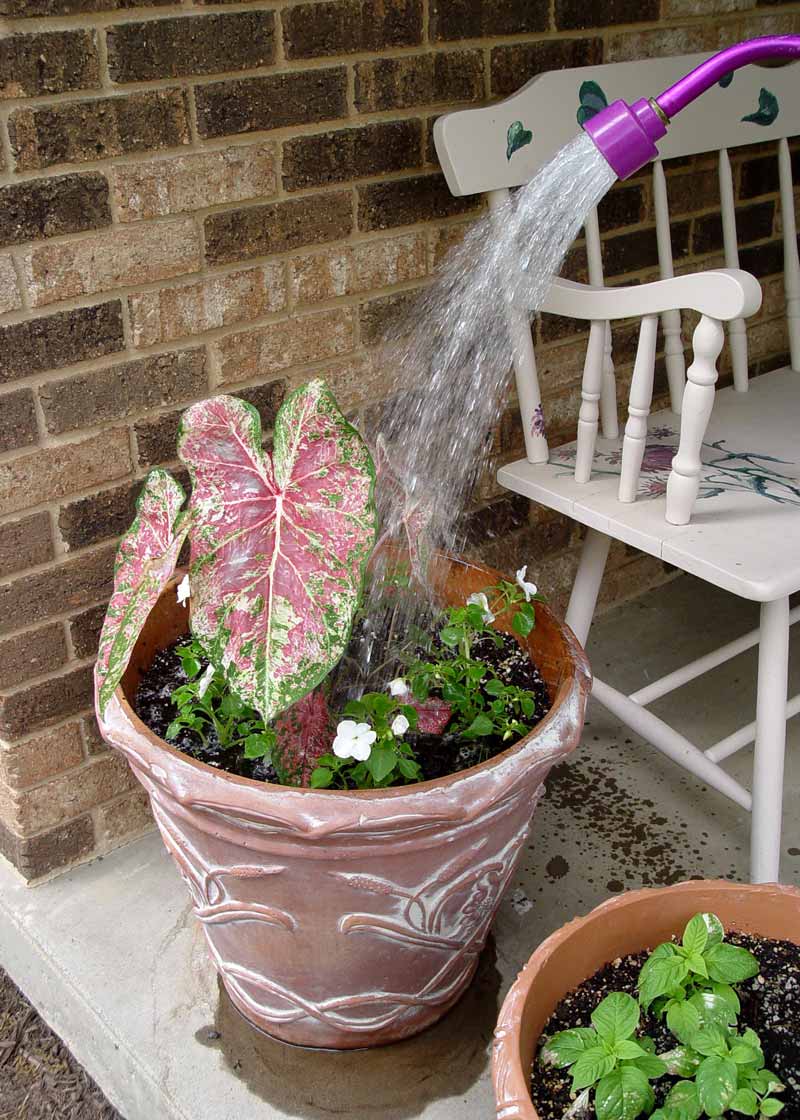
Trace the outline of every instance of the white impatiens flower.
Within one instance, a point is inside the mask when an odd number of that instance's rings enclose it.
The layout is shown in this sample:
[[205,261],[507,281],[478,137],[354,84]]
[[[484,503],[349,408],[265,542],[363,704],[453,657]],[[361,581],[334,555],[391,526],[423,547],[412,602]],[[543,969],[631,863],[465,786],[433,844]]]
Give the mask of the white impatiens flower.
[[410,726],[409,722],[405,715],[401,714],[398,714],[391,723],[391,730],[394,735],[398,737],[403,736]]
[[187,573],[177,586],[177,600],[178,604],[183,605],[191,596],[189,577]]
[[525,580],[527,569],[527,564],[516,572],[516,581],[518,585],[524,593],[527,602],[530,602],[532,596],[537,594],[538,589],[536,584]]
[[482,609],[484,622],[489,623],[495,621],[495,615],[491,612],[486,594],[482,592],[478,592],[470,595],[467,599],[467,605],[478,605]]
[[338,723],[337,732],[332,745],[333,752],[337,757],[345,759],[350,758],[365,762],[370,756],[371,748],[377,737],[377,733],[365,722],[358,723],[354,720],[346,719]]
[[209,664],[199,681],[199,685],[197,694],[198,698],[202,698],[205,694],[213,679],[215,674],[215,669],[213,665]]
[[402,696],[406,694],[408,690],[406,682],[402,677],[398,677],[389,682],[388,689],[391,696]]

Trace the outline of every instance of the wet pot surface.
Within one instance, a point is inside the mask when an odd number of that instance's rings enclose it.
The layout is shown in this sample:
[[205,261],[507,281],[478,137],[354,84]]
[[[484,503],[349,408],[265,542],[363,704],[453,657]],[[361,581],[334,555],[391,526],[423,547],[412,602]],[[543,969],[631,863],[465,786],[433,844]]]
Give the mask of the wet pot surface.
[[[233,1003],[256,1026],[285,1041],[316,1047],[355,1048],[406,1038],[437,1020],[459,998],[472,977],[499,901],[513,871],[548,770],[578,744],[590,681],[584,655],[572,634],[544,608],[537,609],[537,625],[525,644],[546,680],[552,701],[550,712],[528,737],[488,762],[439,780],[376,791],[332,791],[270,785],[218,771],[174,750],[145,727],[131,709],[139,680],[156,653],[187,632],[186,609],[177,605],[173,585],[167,589],[149,617],[121,686],[110,703],[101,726],[106,739],[125,754],[148,793],[163,838],[188,885],[213,958]],[[498,579],[497,572],[443,557],[438,568],[446,599],[456,603]]]

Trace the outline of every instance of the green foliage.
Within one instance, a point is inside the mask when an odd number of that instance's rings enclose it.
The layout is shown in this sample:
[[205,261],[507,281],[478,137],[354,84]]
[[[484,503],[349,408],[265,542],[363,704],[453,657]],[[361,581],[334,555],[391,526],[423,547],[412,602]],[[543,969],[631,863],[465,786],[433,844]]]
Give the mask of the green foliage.
[[[368,789],[419,781],[423,774],[410,745],[403,741],[403,735],[416,727],[418,718],[417,710],[399,698],[384,693],[372,692],[363,694],[359,700],[349,701],[344,710],[344,715],[360,722],[369,724],[377,736],[366,760],[339,757],[332,753],[325,753],[319,760],[311,775],[311,788],[349,788]],[[397,734],[393,729],[399,718],[404,729]]]
[[[758,960],[745,949],[726,943],[724,927],[714,914],[696,914],[687,924],[680,943],[662,943],[651,953],[640,972],[638,982],[639,1004],[664,1017],[677,1046],[656,1056],[653,1040],[639,1032],[640,1011],[636,1001],[624,993],[610,993],[592,1014],[593,1028],[580,1027],[558,1033],[543,1043],[540,1061],[571,1070],[573,1094],[593,1088],[595,1113],[600,1120],[632,1120],[644,1114],[652,1120],[697,1120],[733,1114],[760,1118],[778,1116],[784,1105],[774,1096],[785,1088],[777,1077],[766,1068],[761,1041],[754,1030],[736,1028],[741,1003],[733,985],[758,974]],[[650,1081],[664,1076],[676,1078],[658,1110]]]

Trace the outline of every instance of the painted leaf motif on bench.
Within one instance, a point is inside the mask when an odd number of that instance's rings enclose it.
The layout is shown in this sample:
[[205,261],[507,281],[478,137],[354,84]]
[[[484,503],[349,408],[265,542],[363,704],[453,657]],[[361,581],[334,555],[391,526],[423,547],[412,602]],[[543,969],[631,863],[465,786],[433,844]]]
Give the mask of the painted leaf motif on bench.
[[275,421],[273,455],[263,452],[261,425],[257,410],[236,398],[221,396],[193,405],[184,415],[179,436],[179,455],[190,471],[193,487],[190,507],[195,515],[191,537],[192,628],[213,663],[224,672],[230,687],[269,720],[319,684],[342,655],[348,639],[366,564],[375,541],[374,468],[367,448],[357,431],[345,420],[324,382],[316,379],[288,396]]

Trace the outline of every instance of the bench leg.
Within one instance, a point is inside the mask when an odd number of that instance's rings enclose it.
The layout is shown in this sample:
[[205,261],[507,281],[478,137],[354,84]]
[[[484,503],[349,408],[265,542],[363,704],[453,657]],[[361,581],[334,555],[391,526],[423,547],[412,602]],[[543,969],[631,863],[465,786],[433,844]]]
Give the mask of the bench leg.
[[585,646],[594,613],[612,538],[594,529],[588,529],[582,550],[579,564],[572,590],[566,616],[566,621],[581,644]]
[[789,599],[783,599],[762,604],[759,652],[751,841],[751,878],[753,882],[779,882],[787,696],[789,637]]

